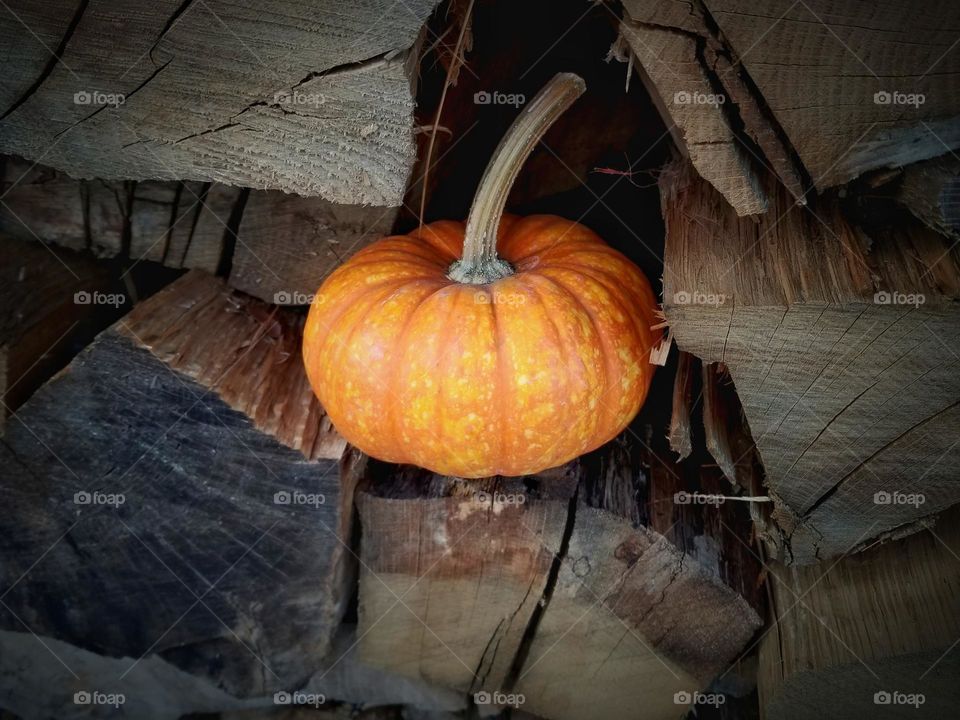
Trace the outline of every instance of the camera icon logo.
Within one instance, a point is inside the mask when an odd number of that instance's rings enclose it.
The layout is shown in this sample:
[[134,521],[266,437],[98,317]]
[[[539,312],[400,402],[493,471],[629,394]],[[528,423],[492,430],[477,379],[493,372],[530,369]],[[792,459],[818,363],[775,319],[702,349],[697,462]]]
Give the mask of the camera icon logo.
[[688,705],[692,703],[693,697],[690,692],[686,691],[679,691],[674,694],[673,700],[675,704],[682,705]]
[[275,493],[273,498],[274,504],[283,505],[287,505],[291,504],[292,498],[291,493],[287,491],[279,491]]
[[492,99],[491,94],[486,91],[479,91],[474,94],[474,103],[481,105],[487,105],[491,103]]

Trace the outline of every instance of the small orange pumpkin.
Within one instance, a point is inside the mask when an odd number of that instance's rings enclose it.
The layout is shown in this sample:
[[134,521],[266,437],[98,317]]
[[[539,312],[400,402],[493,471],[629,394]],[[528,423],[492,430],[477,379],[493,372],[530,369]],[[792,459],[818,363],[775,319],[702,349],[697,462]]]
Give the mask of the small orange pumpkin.
[[304,333],[303,357],[311,385],[339,433],[364,452],[386,461],[415,464],[439,473],[467,478],[531,474],[563,463],[606,442],[623,430],[644,403],[654,368],[649,362],[656,304],[649,283],[637,267],[584,226],[555,216],[502,217],[506,195],[523,161],[555,118],[584,91],[580,77],[561,73],[536,97],[504,138],[484,176],[467,223],[435,222],[405,236],[386,237],[355,254],[324,281],[310,309]]

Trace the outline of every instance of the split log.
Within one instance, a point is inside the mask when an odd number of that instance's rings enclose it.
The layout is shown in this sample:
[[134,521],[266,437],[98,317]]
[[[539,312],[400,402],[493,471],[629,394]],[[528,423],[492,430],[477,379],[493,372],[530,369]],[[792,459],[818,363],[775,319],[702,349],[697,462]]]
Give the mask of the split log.
[[397,469],[377,463],[356,494],[361,528],[359,616],[360,659],[366,663],[469,694],[505,687],[531,618],[546,587],[553,557],[559,550],[576,481],[574,466],[528,478],[470,481],[438,476],[408,465]]
[[693,394],[695,383],[695,376],[699,367],[699,362],[696,357],[679,350],[677,368],[674,381],[671,418],[668,438],[671,449],[678,454],[678,460],[682,460],[689,456],[692,451],[692,428],[691,413],[694,402]]
[[913,164],[904,168],[902,179],[895,195],[896,199],[907,207],[917,217],[934,230],[960,240],[960,160],[956,155],[948,154],[931,160]]
[[317,198],[307,198],[275,192],[252,192],[245,207],[239,228],[229,281],[231,285],[255,296],[280,305],[308,304],[326,276],[349,256],[366,245],[391,233],[399,209],[336,204]]
[[[124,658],[122,675],[110,677],[110,686],[130,695],[150,677],[153,657],[236,698],[259,696],[300,685],[321,664],[352,593],[351,528],[353,486],[362,469],[362,457],[344,451],[308,386],[297,354],[301,319],[230,292],[219,280],[192,272],[142,304],[85,350],[66,370],[41,389],[10,419],[0,452],[0,496],[7,511],[0,520],[3,598],[0,628],[15,633],[32,632],[104,658]],[[49,690],[67,695],[80,688],[66,686]],[[53,662],[41,652],[33,659]]]
[[[869,170],[903,165],[936,156],[960,144],[960,103],[950,80],[960,69],[960,58],[950,52],[960,9],[952,3],[932,3],[920,9],[891,0],[870,4],[825,0],[798,3],[782,0],[766,3],[759,11],[750,0],[626,0],[622,35],[631,43],[639,65],[661,91],[666,122],[674,122],[685,136],[691,128],[714,128],[703,137],[712,137],[729,157],[706,163],[691,153],[696,168],[744,215],[751,207],[734,188],[754,185],[754,176],[741,160],[772,170],[801,203],[809,187],[821,190],[846,182]],[[708,102],[675,104],[669,92],[724,97],[723,109],[729,127],[713,125],[719,116]]]
[[621,25],[621,33],[629,45],[638,62],[638,71],[670,129],[677,145],[691,161],[701,175],[718,189],[740,216],[766,212],[768,202],[747,150],[736,138],[724,113],[725,97],[715,89],[698,58],[697,44],[694,37],[667,29],[624,21]]
[[[272,4],[266,17],[259,3],[159,1],[146,5],[127,0],[123,3],[17,2],[0,19],[0,44],[10,49],[9,72],[18,79],[5,85],[0,100],[0,151],[47,163],[76,177],[209,181],[320,196],[334,202],[399,206],[414,159],[413,114],[418,35],[436,0],[408,0],[400,13],[384,1],[346,7],[328,0],[305,7],[292,0]],[[49,40],[39,44],[23,26]]]
[[274,191],[245,191],[216,183],[186,182],[132,182],[78,181],[44,166],[35,166],[11,157],[0,162],[0,186],[5,194],[0,209],[0,233],[20,239],[48,243],[77,250],[88,250],[100,258],[123,258],[134,264],[147,259],[168,267],[198,269],[227,276],[231,285],[268,302],[284,305],[307,304],[325,276],[353,252],[391,232],[398,209],[334,204],[321,198],[296,196]]
[[880,717],[944,718],[954,716],[960,693],[956,680],[960,667],[955,641],[960,635],[960,515],[951,510],[931,530],[863,552],[855,558],[845,558],[831,566],[786,568],[774,563],[768,576],[774,600],[774,619],[760,646],[758,679],[761,705],[768,720],[809,720],[830,717],[870,720]]
[[[730,493],[730,486],[717,471],[691,463],[676,465],[648,426],[642,439],[628,433],[583,460],[578,497],[568,522],[568,535],[554,583],[520,666],[515,689],[525,697],[524,709],[539,716],[553,718],[628,717],[641,707],[648,718],[681,718],[717,677],[729,673],[738,653],[761,625],[760,564],[749,545],[750,523],[745,504],[716,498]],[[706,494],[714,497],[705,505],[695,498]]]
[[5,310],[0,327],[0,431],[10,411],[14,411],[48,378],[70,359],[73,346],[109,323],[109,319],[119,311],[118,307],[94,303],[110,295],[110,278],[105,269],[79,254],[4,238],[0,243],[0,304]]
[[[360,635],[362,659],[399,672],[471,693],[482,714],[514,701],[536,716],[556,718],[619,717],[642,702],[654,718],[680,718],[688,711],[689,694],[706,687],[731,661],[760,625],[759,566],[742,538],[749,537],[749,517],[739,502],[713,506],[685,502],[688,489],[721,494],[730,488],[716,471],[680,478],[663,448],[656,461],[627,435],[550,475],[508,480],[463,481],[405,468],[369,479],[358,494],[361,523]],[[648,427],[645,444],[653,441]]]
[[[729,369],[765,467],[769,492],[776,502],[777,551],[787,562],[811,562],[853,549],[884,533],[902,529],[959,501],[960,488],[953,471],[960,449],[953,441],[960,427],[960,360],[952,349],[960,344],[960,316],[952,299],[960,296],[960,253],[944,238],[919,225],[870,230],[854,226],[843,216],[836,196],[820,197],[815,208],[802,208],[769,177],[771,209],[758,223],[736,217],[720,194],[696,176],[688,163],[672,163],[660,177],[665,228],[664,311],[680,348],[711,362],[723,362]],[[923,494],[923,504],[875,504],[877,492]]]

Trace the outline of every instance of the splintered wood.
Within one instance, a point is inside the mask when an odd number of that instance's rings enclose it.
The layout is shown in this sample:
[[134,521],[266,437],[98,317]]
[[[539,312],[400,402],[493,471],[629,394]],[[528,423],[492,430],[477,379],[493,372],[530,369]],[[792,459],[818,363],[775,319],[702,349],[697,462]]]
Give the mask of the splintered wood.
[[217,393],[229,406],[251,418],[258,428],[312,459],[339,459],[347,443],[334,429],[310,387],[300,359],[300,348],[303,318],[231,292],[223,283],[200,272],[192,272],[163,290],[150,301],[139,305],[117,325],[117,331],[174,369]]
[[[436,0],[407,0],[399,13],[387,1],[348,6],[328,0],[306,6],[293,0],[271,3],[268,11],[256,2],[158,0],[154,2],[86,3],[15,0],[0,18],[0,45],[11,50],[10,79],[0,90],[0,150],[54,166],[76,177],[207,181],[318,196],[344,204],[400,205],[414,157],[413,124],[414,44]],[[24,24],[46,36],[45,42],[25,32]],[[60,48],[59,62],[50,63],[51,48]]]
[[[688,162],[677,162],[660,174],[666,233],[663,306],[679,347],[709,362],[722,362],[728,367],[765,467],[770,495],[776,500],[777,550],[787,561],[810,562],[854,549],[885,533],[898,532],[960,500],[954,467],[960,459],[960,446],[955,442],[960,426],[960,360],[953,349],[960,346],[960,316],[952,299],[960,296],[960,256],[945,238],[918,225],[867,231],[846,221],[834,196],[819,197],[816,208],[800,208],[787,191],[770,181],[771,210],[757,223],[736,217],[719,193],[695,175]],[[879,492],[923,495],[919,503],[874,501]]]

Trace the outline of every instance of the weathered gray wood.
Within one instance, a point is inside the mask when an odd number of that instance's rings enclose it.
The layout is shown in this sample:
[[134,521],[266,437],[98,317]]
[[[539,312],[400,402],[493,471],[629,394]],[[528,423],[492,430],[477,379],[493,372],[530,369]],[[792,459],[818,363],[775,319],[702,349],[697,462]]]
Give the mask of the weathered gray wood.
[[236,301],[218,281],[191,274],[146,302],[87,349],[64,372],[37,392],[10,420],[0,451],[0,500],[7,510],[0,521],[0,573],[5,591],[0,627],[10,631],[30,630],[104,656],[136,659],[155,656],[238,697],[263,695],[304,682],[321,663],[352,592],[350,551],[352,492],[362,459],[351,453],[339,461],[319,457],[332,443],[317,441],[320,414],[310,409],[315,402],[290,351],[300,342],[286,320],[249,300]]
[[5,193],[0,208],[0,233],[19,239],[53,244],[78,250],[88,249],[100,258],[122,257],[134,264],[146,260],[177,268],[188,268],[226,275],[231,285],[265,301],[281,305],[307,305],[324,278],[349,255],[390,232],[398,214],[397,208],[335,204],[318,197],[302,197],[274,191],[245,191],[218,183],[145,181],[139,182],[76,181],[52,169],[5,157],[0,162],[0,192]]
[[[703,0],[707,11],[722,33],[735,59],[739,60],[783,130],[818,190],[843,183],[870,169],[901,165],[942,154],[945,148],[960,145],[960,96],[955,91],[955,76],[960,70],[960,56],[951,52],[960,20],[960,6],[951,2],[935,2],[918,5],[891,0],[863,3],[842,0],[807,0],[793,5],[792,0],[774,0],[759,7],[751,0]],[[906,104],[908,95],[924,95],[922,104]]]
[[765,212],[768,202],[748,152],[736,138],[724,113],[725,96],[718,94],[699,59],[696,38],[659,27],[626,21],[621,24],[621,33],[629,45],[637,61],[637,68],[671,129],[678,146],[690,159],[700,174],[719,190],[740,215],[749,215]]
[[[960,548],[960,517],[955,510],[944,515],[932,529],[826,566],[788,568],[772,562],[768,576],[774,600],[774,617],[760,644],[758,681],[761,705],[768,720],[814,720],[830,716],[864,720],[879,718],[939,718],[954,715],[960,692],[956,680],[960,667],[960,656],[952,646],[960,634],[960,563],[955,552]],[[902,694],[894,703],[877,704],[875,693]],[[906,703],[903,696],[921,694],[921,704]]]
[[[960,321],[953,298],[960,297],[960,258],[946,239],[918,225],[863,231],[844,219],[835,197],[821,197],[815,210],[799,207],[783,188],[771,189],[772,209],[757,223],[737,218],[719,194],[682,164],[669,167],[660,178],[667,231],[664,278],[665,313],[680,347],[710,362],[723,362],[728,366],[766,470],[769,493],[776,501],[779,552],[786,561],[809,562],[845,552],[960,501],[960,489],[954,469],[960,448],[955,442],[960,426],[960,362],[953,348],[960,346]],[[923,493],[924,503],[874,503],[875,492]]]
[[[329,0],[288,0],[272,3],[267,11],[259,2],[157,0],[153,3],[49,0],[42,3],[14,0],[0,19],[0,47],[8,49],[7,71],[19,79],[5,87],[0,106],[0,149],[88,178],[198,180],[322,196],[334,202],[399,206],[414,157],[412,118],[416,55],[411,50],[436,0],[404,0],[403,7],[379,0],[346,6]],[[51,49],[41,53],[31,32],[34,27]],[[51,62],[50,51],[56,51],[61,62]]]
[[326,276],[349,256],[366,245],[389,234],[397,216],[397,209],[334,204],[320,198],[307,198],[276,192],[253,192],[246,204],[239,229],[230,278],[231,285],[256,296],[281,305],[308,304]]
[[[626,0],[622,35],[630,42],[641,70],[652,78],[662,100],[659,106],[668,123],[677,123],[681,149],[693,138],[715,142],[714,156],[689,153],[698,171],[726,197],[741,215],[754,211],[739,188],[754,187],[753,197],[762,197],[763,185],[755,176],[763,166],[775,173],[799,203],[805,201],[807,188],[823,189],[846,182],[871,169],[903,165],[939,155],[960,143],[960,97],[953,89],[953,78],[960,70],[960,58],[951,52],[960,13],[955,3],[933,2],[918,8],[892,0],[870,3],[829,0],[794,3],[789,0],[775,0],[758,7],[750,0]],[[708,103],[672,103],[676,92],[722,96],[725,100],[720,114]]]

